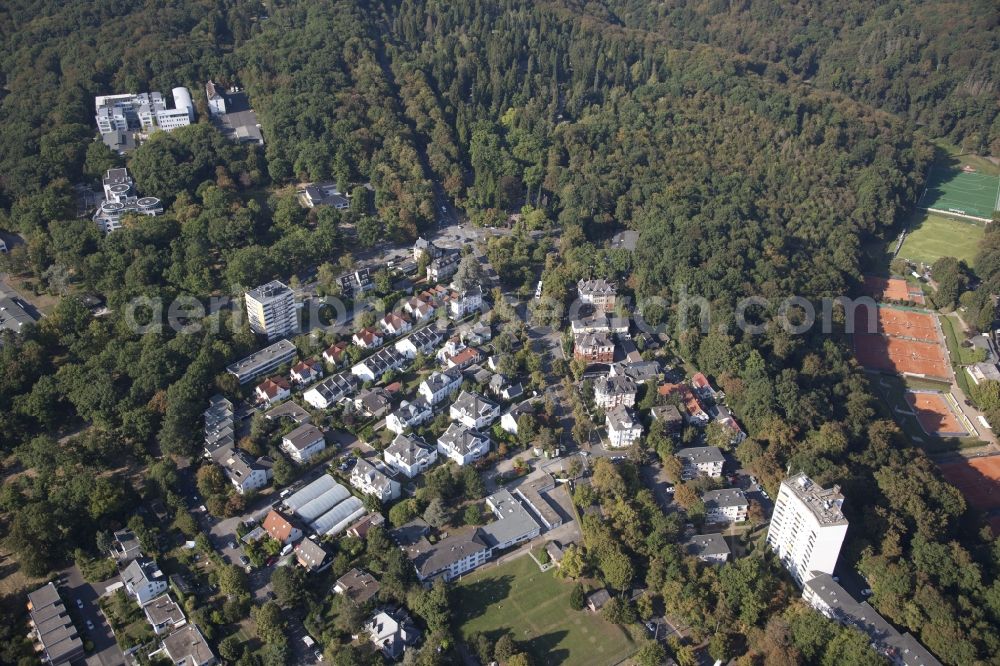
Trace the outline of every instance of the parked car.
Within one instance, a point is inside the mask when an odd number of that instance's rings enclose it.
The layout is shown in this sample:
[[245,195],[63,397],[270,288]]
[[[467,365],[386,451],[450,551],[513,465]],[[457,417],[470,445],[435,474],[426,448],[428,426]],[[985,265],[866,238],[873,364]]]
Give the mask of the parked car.
[[861,595],[867,597],[872,595],[874,591],[870,588],[866,588],[861,591]]
[[237,546],[235,542],[234,541],[230,541],[228,544],[228,548],[231,549],[235,550]]
[[251,562],[249,558],[245,555],[241,555],[239,559],[240,563],[245,566],[249,566]]
[[317,648],[314,652],[314,656],[317,661],[320,662],[324,661],[324,657],[322,651],[318,649]]
[[88,630],[93,631],[95,627],[92,621],[88,619],[87,621],[86,619],[86,625]]
[[84,605],[82,600],[78,597],[75,601],[77,606],[79,609],[83,609]]

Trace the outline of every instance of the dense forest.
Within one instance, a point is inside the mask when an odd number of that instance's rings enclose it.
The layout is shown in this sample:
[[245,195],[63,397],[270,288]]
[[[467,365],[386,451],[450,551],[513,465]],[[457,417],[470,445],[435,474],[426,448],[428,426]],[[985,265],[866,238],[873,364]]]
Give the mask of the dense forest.
[[[0,229],[23,236],[3,267],[60,301],[46,319],[22,338],[5,337],[0,348],[0,452],[3,456],[3,533],[23,567],[41,576],[93,541],[95,533],[126,523],[137,495],[170,494],[161,456],[194,454],[206,396],[233,388],[222,369],[257,344],[247,328],[136,334],[125,323],[122,306],[135,296],[210,296],[325,264],[348,263],[352,247],[386,237],[406,242],[434,223],[437,195],[446,197],[483,223],[520,210],[535,228],[556,229],[557,260],[525,236],[489,247],[495,266],[529,285],[542,265],[546,294],[566,300],[576,279],[594,274],[621,279],[636,299],[661,298],[641,313],[650,322],[670,325],[680,355],[718,380],[751,436],[735,453],[773,489],[788,465],[845,488],[852,525],[849,552],[873,586],[872,602],[888,619],[912,632],[946,663],[972,664],[1000,655],[1000,547],[962,498],[876,409],[870,389],[838,335],[741,334],[732,325],[739,297],[837,296],[857,288],[864,244],[892,236],[922,187],[937,137],[983,153],[1000,154],[998,16],[994,3],[785,3],[520,1],[274,2],[188,0],[20,2],[0,6]],[[750,563],[723,575],[740,594],[724,594],[714,574],[686,571],[674,543],[678,527],[658,520],[627,471],[603,480],[611,524],[584,524],[590,564],[607,577],[601,561],[628,562],[629,582],[642,583],[705,638],[723,622],[721,656],[748,653],[771,664],[843,656],[801,636],[817,629],[782,603],[785,587]],[[264,148],[228,144],[207,122],[153,137],[126,159],[141,192],[168,202],[168,212],[103,238],[88,217],[76,218],[73,185],[94,180],[121,160],[94,139],[93,96],[188,85],[204,118],[204,80],[245,85],[263,126]],[[294,198],[294,183],[319,179],[375,189],[370,203],[360,191],[350,211],[303,210]],[[682,294],[703,296],[713,307],[713,328],[676,331]],[[997,291],[999,234],[992,232],[974,269],[977,279]],[[641,232],[635,257],[604,246],[623,227]],[[95,320],[78,297],[99,293],[113,312]],[[678,603],[680,597],[713,599],[714,611]],[[621,542],[610,554],[597,544]]]

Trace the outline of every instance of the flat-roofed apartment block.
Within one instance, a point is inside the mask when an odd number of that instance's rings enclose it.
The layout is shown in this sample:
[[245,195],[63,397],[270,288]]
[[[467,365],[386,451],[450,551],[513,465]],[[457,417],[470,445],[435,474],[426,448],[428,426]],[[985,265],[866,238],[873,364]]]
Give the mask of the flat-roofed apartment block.
[[766,542],[776,553],[786,568],[800,585],[810,577],[820,573],[833,574],[848,525],[842,511],[844,497],[836,485],[829,489],[825,489],[815,483],[804,474],[800,473],[783,481],[779,489]]
[[701,476],[706,477],[721,478],[725,459],[722,452],[718,447],[707,446],[705,447],[690,447],[677,450],[675,456],[682,464],[682,480],[690,480]]
[[240,384],[245,384],[259,377],[272,371],[296,358],[297,351],[295,346],[287,340],[280,340],[237,362],[227,366],[227,371],[237,377]]
[[274,280],[245,292],[245,301],[250,328],[256,333],[266,336],[271,340],[295,334],[299,329],[298,320],[293,291],[285,284],[277,280]]
[[186,618],[177,603],[167,594],[163,594],[143,606],[143,610],[150,625],[156,635],[165,634],[176,628],[183,626],[186,622]]
[[32,637],[37,643],[36,647],[43,662],[56,666],[82,660],[84,656],[84,646],[70,618],[54,584],[50,583],[28,594],[28,608],[32,630]]
[[706,521],[712,523],[728,523],[742,522],[746,520],[749,504],[742,490],[736,488],[706,491],[702,497],[706,513]]

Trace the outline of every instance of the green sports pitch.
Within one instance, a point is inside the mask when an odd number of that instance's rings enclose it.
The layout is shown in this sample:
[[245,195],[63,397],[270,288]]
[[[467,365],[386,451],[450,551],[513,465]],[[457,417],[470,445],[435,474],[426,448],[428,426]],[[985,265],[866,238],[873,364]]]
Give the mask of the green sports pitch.
[[980,171],[966,171],[956,165],[937,165],[931,174],[927,186],[918,203],[918,207],[939,213],[962,216],[983,221],[991,221],[994,212],[1000,205],[1000,176],[984,173]]

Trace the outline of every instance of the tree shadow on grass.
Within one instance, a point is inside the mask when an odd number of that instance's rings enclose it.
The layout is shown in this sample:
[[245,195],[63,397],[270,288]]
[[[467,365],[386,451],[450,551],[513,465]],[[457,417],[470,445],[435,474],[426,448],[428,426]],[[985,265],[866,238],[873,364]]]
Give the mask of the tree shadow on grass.
[[565,630],[560,630],[547,633],[523,642],[534,658],[534,663],[552,665],[561,664],[569,658],[569,650],[564,648],[556,649],[559,644],[565,639],[569,632]]
[[463,617],[459,618],[460,622],[464,623],[476,617],[487,614],[491,609],[503,604],[510,594],[514,577],[510,575],[505,575],[497,578],[485,578],[470,584],[464,584],[458,588],[458,608]]

